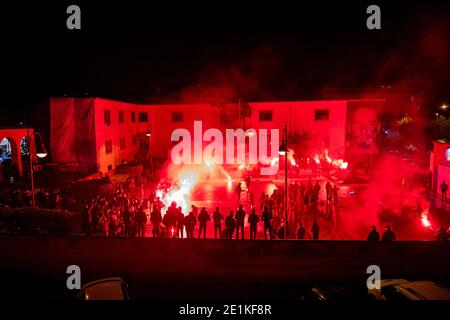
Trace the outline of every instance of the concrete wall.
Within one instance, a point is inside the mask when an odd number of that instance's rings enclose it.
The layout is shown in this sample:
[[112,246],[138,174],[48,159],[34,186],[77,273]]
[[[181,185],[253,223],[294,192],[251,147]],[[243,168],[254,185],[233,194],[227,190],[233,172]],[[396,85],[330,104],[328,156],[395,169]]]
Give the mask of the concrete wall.
[[217,276],[232,275],[240,276],[305,277],[341,277],[356,278],[366,274],[366,267],[373,263],[380,266],[384,275],[398,277],[402,276],[449,277],[450,263],[450,243],[430,241],[400,241],[389,243],[384,242],[350,241],[290,241],[238,240],[154,239],[148,238],[138,239],[72,236],[68,237],[8,236],[0,235],[0,264],[1,268],[34,269],[42,272],[55,271],[62,266],[77,264],[86,270],[106,271],[116,273],[139,273],[156,275],[213,275]]

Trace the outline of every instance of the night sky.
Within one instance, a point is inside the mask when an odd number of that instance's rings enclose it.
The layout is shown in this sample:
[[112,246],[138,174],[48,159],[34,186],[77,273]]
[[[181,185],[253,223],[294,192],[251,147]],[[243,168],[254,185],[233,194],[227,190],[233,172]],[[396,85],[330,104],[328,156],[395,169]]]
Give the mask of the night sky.
[[[8,7],[2,4],[0,21],[1,43],[1,86],[2,110],[12,113],[26,111],[53,95],[87,95],[132,100],[162,101],[209,100],[212,91],[226,99],[265,100],[318,99],[342,96],[351,97],[384,85],[390,85],[397,89],[425,91],[431,101],[447,99],[450,85],[449,40],[450,6],[444,2],[414,1],[367,2],[363,1],[316,1],[305,5],[305,1],[289,2],[250,2],[244,5],[233,1],[193,2],[164,2],[164,6],[153,1],[116,3],[85,1],[59,1],[62,3],[50,5],[21,3]],[[382,30],[368,30],[366,26],[366,7],[372,3],[381,6]],[[66,7],[71,4],[80,4],[82,17],[80,31],[66,29]]]

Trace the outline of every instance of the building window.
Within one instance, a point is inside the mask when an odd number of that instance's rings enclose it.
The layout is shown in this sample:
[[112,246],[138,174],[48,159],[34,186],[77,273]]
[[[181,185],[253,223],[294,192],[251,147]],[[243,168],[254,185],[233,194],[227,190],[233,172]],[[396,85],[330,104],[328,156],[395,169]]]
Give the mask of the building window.
[[315,121],[325,121],[329,120],[329,110],[324,109],[322,110],[315,110]]
[[108,154],[112,153],[113,148],[112,144],[112,140],[106,140],[105,143],[105,153]]
[[270,110],[267,110],[263,111],[259,111],[259,121],[272,121],[272,111]]
[[124,111],[119,111],[118,114],[118,119],[119,123],[124,123]]
[[148,113],[146,112],[139,112],[138,115],[139,122],[148,122]]
[[131,122],[136,122],[135,112],[131,112]]
[[172,112],[172,122],[183,122],[183,112]]
[[112,169],[112,165],[110,165],[112,164],[108,165],[108,171],[111,171]]
[[104,123],[108,125],[112,124],[111,123],[111,111],[109,110],[104,110]]
[[126,147],[126,141],[125,137],[121,137],[119,141],[119,144],[120,150],[124,150]]

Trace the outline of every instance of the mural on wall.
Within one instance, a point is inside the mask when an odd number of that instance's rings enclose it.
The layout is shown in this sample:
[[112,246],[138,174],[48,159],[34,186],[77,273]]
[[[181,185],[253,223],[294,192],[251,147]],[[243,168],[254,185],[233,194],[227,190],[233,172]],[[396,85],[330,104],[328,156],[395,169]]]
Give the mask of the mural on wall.
[[379,146],[378,144],[381,125],[380,117],[381,109],[379,105],[373,104],[356,104],[349,103],[347,122],[347,157],[351,163],[351,171],[348,180],[355,182],[364,182],[368,180],[371,174],[375,162],[379,153]]

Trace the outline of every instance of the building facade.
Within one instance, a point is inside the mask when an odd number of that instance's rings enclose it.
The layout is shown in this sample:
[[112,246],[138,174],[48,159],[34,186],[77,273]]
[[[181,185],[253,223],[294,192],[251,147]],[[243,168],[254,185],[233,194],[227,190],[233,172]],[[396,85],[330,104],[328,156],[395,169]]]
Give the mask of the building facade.
[[[433,199],[435,206],[441,206],[442,204],[441,200],[437,198],[441,197],[441,192],[440,187],[444,180],[447,185],[450,185],[450,140],[434,140],[433,143],[434,147],[433,151],[430,156],[430,170],[432,173],[432,192],[438,197]],[[450,206],[443,206],[447,209],[450,210]]]
[[345,158],[347,142],[347,112],[350,105],[365,105],[369,100],[303,101],[281,102],[253,102],[218,105],[202,104],[135,104],[99,98],[52,98],[50,102],[51,126],[51,144],[53,161],[61,163],[79,163],[83,169],[90,168],[105,173],[115,169],[119,164],[135,160],[142,161],[149,156],[166,159],[175,142],[171,142],[171,134],[175,129],[184,128],[193,133],[194,121],[202,121],[204,131],[209,128],[226,129],[281,129],[287,124],[290,136],[308,140],[308,148],[312,152],[322,152],[326,150],[336,158]]

